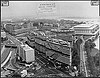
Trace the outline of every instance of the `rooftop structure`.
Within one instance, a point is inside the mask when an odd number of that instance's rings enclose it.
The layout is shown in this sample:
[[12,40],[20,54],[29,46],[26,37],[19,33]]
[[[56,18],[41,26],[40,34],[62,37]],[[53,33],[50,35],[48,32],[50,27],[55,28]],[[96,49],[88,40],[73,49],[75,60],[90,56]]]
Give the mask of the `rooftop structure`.
[[34,50],[26,44],[25,45],[21,45],[25,51],[32,50]]
[[25,45],[21,45],[23,48],[22,52],[23,50],[22,58],[23,56],[26,61],[27,62],[33,62],[35,60],[35,56],[34,49],[33,49],[26,44]]
[[94,27],[98,25],[92,24],[82,24],[80,25],[74,26],[74,29],[79,28],[91,29],[96,28]]
[[97,24],[82,24],[80,25],[74,26],[75,35],[76,34],[89,35],[96,35],[99,31],[99,25]]

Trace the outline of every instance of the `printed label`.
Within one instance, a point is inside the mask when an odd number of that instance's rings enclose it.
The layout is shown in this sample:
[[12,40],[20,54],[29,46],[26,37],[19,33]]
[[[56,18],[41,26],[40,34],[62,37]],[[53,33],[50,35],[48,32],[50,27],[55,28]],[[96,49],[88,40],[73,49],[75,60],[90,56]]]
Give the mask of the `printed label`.
[[1,6],[9,6],[9,1],[1,1]]
[[99,4],[99,0],[91,0],[91,6],[98,6]]

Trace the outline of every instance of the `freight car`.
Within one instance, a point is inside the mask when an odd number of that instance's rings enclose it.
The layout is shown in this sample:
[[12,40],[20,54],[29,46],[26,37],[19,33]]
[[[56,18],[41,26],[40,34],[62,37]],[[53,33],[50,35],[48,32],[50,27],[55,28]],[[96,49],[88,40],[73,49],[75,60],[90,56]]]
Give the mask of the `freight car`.
[[58,29],[51,29],[51,32],[56,34],[57,36],[54,38],[65,40],[63,41],[67,41],[72,42],[73,41],[73,37],[72,37],[74,34],[74,29],[73,28],[67,29],[60,28]]
[[61,64],[61,63],[66,65],[64,66],[70,66],[71,64],[71,59],[72,61],[71,56],[72,56],[71,53],[71,48],[70,43],[62,40],[54,39],[50,38],[52,39],[38,35],[36,36],[35,34],[33,37],[31,36],[26,37],[28,38],[27,41],[28,39],[27,43],[29,46],[30,44],[30,46],[35,48],[35,50],[38,50],[41,54],[42,52],[42,55],[48,58],[52,59],[56,61],[55,63],[57,63]]

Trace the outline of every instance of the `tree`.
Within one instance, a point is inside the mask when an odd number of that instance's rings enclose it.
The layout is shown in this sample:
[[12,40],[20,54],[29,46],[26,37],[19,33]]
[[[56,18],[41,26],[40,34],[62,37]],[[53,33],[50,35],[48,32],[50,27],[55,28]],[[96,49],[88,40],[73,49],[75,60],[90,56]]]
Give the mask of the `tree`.
[[89,39],[89,40],[85,42],[85,47],[84,45],[85,49],[86,53],[87,51],[87,60],[89,69],[91,73],[95,78],[96,76],[96,72],[95,65],[93,59],[93,58],[90,53],[91,53],[92,48],[94,48],[95,44],[93,43],[91,39]]
[[91,49],[95,47],[97,45],[94,43],[90,43],[90,47]]
[[74,65],[78,67],[80,63],[80,44],[82,43],[82,39],[80,38],[75,42],[77,43],[74,43],[73,47],[74,46],[72,50],[73,51],[72,54],[72,65]]
[[40,25],[44,25],[44,23],[42,22],[40,22]]
[[33,26],[39,26],[38,22],[35,22],[34,21]]

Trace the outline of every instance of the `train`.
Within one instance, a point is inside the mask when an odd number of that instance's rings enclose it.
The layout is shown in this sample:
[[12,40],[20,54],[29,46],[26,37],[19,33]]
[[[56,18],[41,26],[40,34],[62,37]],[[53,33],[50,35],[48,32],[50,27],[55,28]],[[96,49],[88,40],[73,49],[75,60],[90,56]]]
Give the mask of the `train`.
[[61,63],[66,65],[67,66],[71,66],[72,61],[71,48],[73,47],[71,47],[69,42],[59,39],[49,38],[48,37],[35,34],[33,35],[35,36],[28,35],[27,38],[27,42],[26,43],[30,46],[34,48],[36,49],[34,50],[36,50],[41,53],[42,53],[42,54],[44,57],[52,59],[56,61],[55,63],[57,63],[61,64]]
[[71,27],[70,29],[64,28],[66,29],[62,28],[57,28],[59,29],[51,29],[51,32],[56,34],[57,36],[54,38],[65,40],[63,41],[67,41],[72,42],[73,40],[73,36],[75,33],[73,29]]

